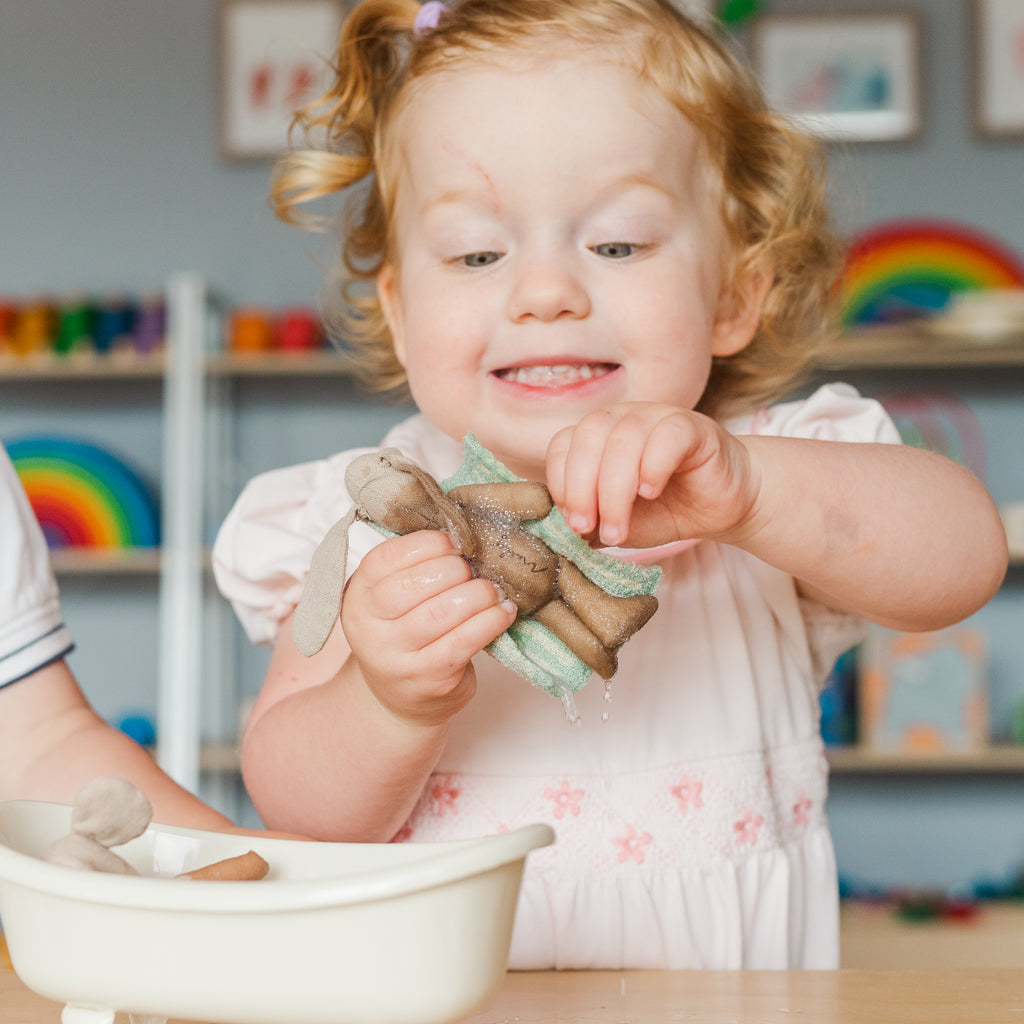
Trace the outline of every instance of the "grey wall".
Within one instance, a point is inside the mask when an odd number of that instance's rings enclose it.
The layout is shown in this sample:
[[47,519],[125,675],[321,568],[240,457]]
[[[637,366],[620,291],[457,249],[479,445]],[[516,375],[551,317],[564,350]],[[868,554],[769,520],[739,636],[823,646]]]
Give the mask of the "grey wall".
[[[181,267],[200,271],[233,301],[291,302],[314,294],[318,280],[309,258],[324,248],[306,234],[276,224],[265,206],[268,166],[226,164],[217,154],[217,2],[211,0],[5,0],[0,10],[0,183],[3,187],[3,236],[0,245],[0,294],[75,289],[137,291],[159,285],[168,271]],[[1019,197],[1024,143],[977,143],[971,135],[968,95],[968,0],[918,0],[900,5],[922,14],[926,78],[924,135],[909,145],[853,146],[835,154],[836,200],[843,221],[852,228],[886,218],[924,215],[962,218],[1024,250],[1024,206]],[[776,0],[767,9],[826,11],[843,4]]]
[[[0,294],[22,298],[40,293],[148,291],[178,269],[198,270],[229,303],[262,302],[272,305],[312,301],[321,282],[315,262],[326,251],[323,242],[274,222],[265,205],[268,165],[229,165],[217,155],[215,0],[3,0],[0,15]],[[969,126],[968,0],[919,0],[903,4],[922,14],[925,50],[925,131],[912,145],[849,146],[834,152],[834,194],[841,221],[851,229],[893,217],[946,217],[970,222],[1024,252],[1024,143],[977,143]],[[1018,780],[835,780],[831,810],[842,869],[877,882],[948,884],[1014,869],[1024,861],[1024,788]],[[316,385],[259,383],[238,388],[240,442],[237,463],[225,469],[232,487],[262,468],[314,457],[350,444],[373,440],[395,412],[353,403],[354,395],[325,381]],[[103,713],[152,704],[155,625],[143,610],[156,588],[115,582],[65,584],[65,604],[80,645],[74,665]],[[159,396],[150,391],[90,391],[0,387],[0,437],[25,429],[67,425],[129,449],[156,472],[159,459]],[[947,373],[859,381],[869,389],[951,388],[971,403],[987,434],[990,488],[999,501],[1024,500],[1022,373],[960,379]],[[1024,691],[1020,638],[1024,612],[1024,584],[1019,569],[997,601],[977,618],[993,640],[994,723],[999,729]],[[244,691],[259,686],[259,657],[246,653]],[[770,10],[831,10],[832,3],[766,3]]]
[[318,281],[309,264],[307,236],[277,224],[265,206],[269,165],[229,165],[219,158],[217,148],[217,2],[210,0],[6,0],[0,7],[0,183],[4,213],[0,255],[0,295],[74,290],[138,292],[161,286],[167,273],[179,268],[200,271],[233,301],[291,302],[312,296]]

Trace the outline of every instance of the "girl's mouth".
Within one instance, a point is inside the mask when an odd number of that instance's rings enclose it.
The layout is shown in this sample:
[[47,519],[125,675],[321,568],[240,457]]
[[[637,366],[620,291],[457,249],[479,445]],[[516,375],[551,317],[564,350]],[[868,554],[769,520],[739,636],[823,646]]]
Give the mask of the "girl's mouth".
[[589,363],[571,364],[530,365],[504,368],[494,372],[495,377],[503,381],[527,387],[557,389],[591,381],[607,375],[617,369],[618,364],[610,363]]

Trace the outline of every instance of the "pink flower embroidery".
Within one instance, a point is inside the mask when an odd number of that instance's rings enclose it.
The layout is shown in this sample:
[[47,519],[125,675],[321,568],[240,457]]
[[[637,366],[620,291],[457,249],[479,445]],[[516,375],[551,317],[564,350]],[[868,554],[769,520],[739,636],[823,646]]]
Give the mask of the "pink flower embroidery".
[[804,826],[808,825],[809,821],[809,813],[813,805],[811,800],[801,793],[797,802],[793,806],[793,820],[795,825]]
[[403,843],[409,841],[413,835],[413,828],[407,822],[395,835],[391,841],[394,843]]
[[569,782],[563,779],[560,786],[557,790],[550,788],[545,789],[544,794],[545,798],[552,801],[554,805],[553,813],[555,818],[561,820],[568,811],[574,816],[580,815],[580,804],[585,792],[581,789],[570,789]]
[[670,788],[670,792],[678,802],[680,811],[684,813],[691,807],[696,809],[703,807],[701,794],[703,786],[702,782],[693,780],[684,775],[679,784]]
[[758,814],[754,814],[749,810],[744,810],[742,818],[738,821],[734,822],[733,826],[738,844],[748,844],[753,846],[757,843],[759,830],[763,823],[763,817]]
[[458,814],[457,802],[461,791],[459,787],[454,786],[449,778],[441,778],[432,785],[429,791],[433,813],[438,816],[443,816],[447,813]]
[[615,844],[619,846],[618,860],[621,864],[631,859],[639,864],[643,864],[645,857],[643,847],[652,842],[652,835],[647,833],[638,834],[632,825],[628,825],[625,832],[622,836],[614,837]]

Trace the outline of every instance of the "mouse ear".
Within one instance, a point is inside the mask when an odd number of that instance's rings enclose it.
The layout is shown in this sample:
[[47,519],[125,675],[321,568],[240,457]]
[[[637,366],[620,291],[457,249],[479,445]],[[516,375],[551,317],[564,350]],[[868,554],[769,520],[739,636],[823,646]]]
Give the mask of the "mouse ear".
[[152,816],[152,806],[144,793],[125,779],[117,776],[102,776],[88,783],[76,796],[72,810],[71,827],[73,832],[93,840],[105,847],[121,844],[140,835],[147,828]]
[[339,615],[345,582],[349,530],[357,517],[355,507],[330,529],[313,554],[308,575],[292,623],[293,637],[296,647],[303,656],[309,657],[320,651],[334,627]]

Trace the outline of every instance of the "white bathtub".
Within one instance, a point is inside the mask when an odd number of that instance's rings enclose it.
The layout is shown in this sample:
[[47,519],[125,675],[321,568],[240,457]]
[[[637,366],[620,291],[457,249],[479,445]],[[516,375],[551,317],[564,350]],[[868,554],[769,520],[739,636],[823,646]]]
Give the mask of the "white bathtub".
[[[437,1024],[461,1019],[485,1002],[503,979],[525,856],[555,839],[548,825],[532,825],[504,834],[448,843],[370,844],[311,843],[222,834],[157,825],[116,850],[145,878],[94,873],[53,866],[42,859],[51,843],[70,830],[70,807],[39,801],[0,802],[0,915],[12,962],[23,982],[42,995],[66,1004],[63,1024],[112,1024],[115,1011],[224,1024]],[[251,849],[270,863],[269,877],[259,882],[202,882],[165,878]]]

